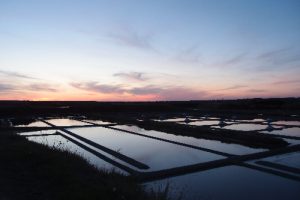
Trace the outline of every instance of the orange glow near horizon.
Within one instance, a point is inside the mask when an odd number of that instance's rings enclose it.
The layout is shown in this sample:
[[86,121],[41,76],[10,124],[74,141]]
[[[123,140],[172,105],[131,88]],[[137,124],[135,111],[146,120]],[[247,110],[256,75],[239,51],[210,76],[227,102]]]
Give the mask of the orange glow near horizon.
[[154,91],[149,90],[148,94],[133,94],[125,92],[117,93],[105,93],[89,91],[84,91],[72,88],[65,88],[62,90],[48,92],[38,91],[28,91],[9,93],[3,93],[1,96],[1,100],[20,100],[43,101],[155,101],[178,100],[193,100],[226,99],[249,98],[254,98],[259,97],[263,98],[278,97],[286,97],[293,92],[293,89],[284,90],[279,86],[276,88],[271,85],[266,85],[263,89],[259,90],[259,89],[256,90],[242,87],[234,89],[219,89],[215,86],[204,92],[195,88],[193,89],[185,89],[187,90],[181,88],[168,90],[163,90],[158,93],[154,90]]

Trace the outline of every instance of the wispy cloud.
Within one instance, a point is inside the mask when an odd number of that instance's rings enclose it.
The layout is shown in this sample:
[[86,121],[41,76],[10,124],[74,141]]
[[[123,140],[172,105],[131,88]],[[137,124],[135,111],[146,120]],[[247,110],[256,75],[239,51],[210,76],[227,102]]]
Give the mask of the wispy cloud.
[[119,43],[126,46],[138,48],[148,50],[154,50],[153,46],[152,46],[151,42],[153,35],[154,34],[141,34],[131,28],[128,28],[128,27],[121,30],[116,31],[112,33],[108,34],[109,37],[115,40]]
[[161,88],[154,86],[150,86],[152,85],[148,86],[140,87],[133,88],[127,91],[129,93],[137,95],[144,95],[153,94],[157,95],[163,92],[164,90],[165,89]]
[[227,65],[225,66],[230,65],[234,65],[239,63],[245,60],[247,53],[242,53],[240,54],[235,56],[229,59],[224,61],[224,62],[221,63],[221,65]]
[[57,92],[58,90],[52,86],[48,84],[40,83],[34,83],[36,84],[31,84],[25,87],[27,88],[24,88],[30,90],[35,91],[42,91],[53,92]]
[[269,51],[263,53],[257,56],[257,59],[264,59],[262,60],[269,59],[274,59],[272,58],[277,57],[289,51],[290,49],[291,51],[291,47],[286,47],[288,48],[282,48]]
[[137,81],[144,81],[148,79],[149,78],[145,77],[145,73],[139,72],[130,72],[126,73],[120,72],[121,73],[116,73],[112,76],[115,76],[123,78],[128,80]]
[[233,86],[224,88],[216,90],[217,91],[221,91],[234,90],[242,88],[245,88],[249,86],[243,85],[235,85]]
[[36,78],[23,74],[15,72],[3,70],[0,70],[0,74],[11,77],[19,78],[32,79],[36,79]]
[[260,93],[267,92],[267,90],[263,89],[251,89],[246,91],[249,91],[247,92],[254,93]]
[[15,90],[15,87],[13,85],[7,84],[0,84],[0,92],[5,92]]
[[125,88],[121,85],[110,85],[100,84],[96,82],[89,82],[85,83],[71,83],[70,85],[78,89],[95,92],[97,93],[112,94],[123,95],[127,94],[137,96],[152,96],[153,100],[184,100],[201,99],[205,97],[208,93],[205,91],[199,91],[184,87],[177,86],[171,87],[160,87],[153,85],[149,85],[141,87]]
[[160,96],[160,100],[194,100],[205,99],[210,95],[212,95],[209,92],[201,90],[195,90],[190,88],[182,87],[172,87],[174,88],[169,88],[163,91]]
[[191,46],[181,51],[174,57],[175,59],[176,60],[182,62],[195,63],[200,61],[201,54],[198,51],[198,45],[195,45]]
[[283,80],[285,81],[276,81],[271,84],[275,84],[280,85],[283,84],[295,84],[300,83],[300,80],[285,80],[287,81]]
[[289,47],[287,48],[283,48],[270,51],[258,55],[256,59],[261,62],[263,62],[265,63],[263,68],[269,69],[274,69],[274,67],[281,67],[286,68],[287,66],[287,64],[294,63],[300,61],[300,53],[294,50],[293,48]]
[[55,87],[48,84],[41,83],[27,84],[17,84],[19,85],[13,84],[9,84],[3,83],[5,84],[0,84],[0,92],[5,92],[9,93],[19,91],[25,91],[42,92],[57,92],[58,90],[54,88]]
[[124,93],[126,90],[121,87],[123,86],[119,85],[114,85],[100,84],[97,82],[88,82],[80,83],[76,82],[78,83],[71,83],[70,85],[74,87],[75,88],[83,90],[91,91],[96,92],[108,94],[119,93]]

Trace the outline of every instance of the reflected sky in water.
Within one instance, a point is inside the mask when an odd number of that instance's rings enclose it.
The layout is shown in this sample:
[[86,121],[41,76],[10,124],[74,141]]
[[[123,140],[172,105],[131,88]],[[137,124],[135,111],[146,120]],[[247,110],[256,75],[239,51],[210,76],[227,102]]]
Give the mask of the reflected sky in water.
[[219,141],[214,140],[198,139],[193,137],[181,136],[177,135],[169,134],[162,132],[151,130],[146,130],[142,128],[136,127],[138,126],[116,125],[118,126],[114,126],[114,127],[143,134],[161,138],[174,141],[181,142],[183,143],[192,145],[206,148],[214,150],[231,154],[241,155],[251,153],[260,152],[258,151],[263,151],[263,149],[256,149],[236,144],[223,143]]
[[32,122],[28,124],[24,125],[17,125],[14,127],[51,127],[45,123],[41,121],[34,121],[36,122]]
[[144,184],[148,187],[154,188],[156,190],[169,184],[170,188],[170,192],[169,195],[175,199],[179,197],[182,192],[183,196],[182,200],[188,200],[201,199],[205,200],[218,199],[242,200],[264,199],[281,200],[285,199],[292,200],[297,200],[300,195],[300,184],[299,182],[268,174],[258,171],[235,166],[224,167],[180,176]]
[[61,118],[57,119],[53,119],[45,120],[48,122],[55,125],[56,126],[78,126],[91,125],[87,123],[86,123],[76,120],[64,118]]
[[224,158],[224,157],[210,153],[205,152],[173,144],[163,142],[152,139],[134,135],[110,129],[99,127],[93,127],[89,128],[81,128],[69,129],[73,132],[79,135],[102,145],[106,147],[117,151],[125,155],[135,159],[150,166],[150,170],[156,170],[193,164],[210,161],[217,159]]
[[279,130],[275,130],[271,132],[266,131],[262,131],[262,133],[266,133],[266,134],[268,133],[280,135],[295,136],[300,137],[300,128],[284,128],[286,129]]
[[[127,174],[127,173],[97,157],[91,153],[81,148],[75,144],[70,141],[59,135],[54,135],[52,136],[46,136],[28,137],[27,139],[30,141],[36,142],[45,145],[59,149],[67,150],[68,151],[76,154],[82,157],[88,161],[90,163],[98,168],[99,168],[110,171],[111,170],[115,170],[115,171],[123,174]],[[37,132],[29,132],[26,134],[34,134]],[[50,131],[46,132],[50,134]]]

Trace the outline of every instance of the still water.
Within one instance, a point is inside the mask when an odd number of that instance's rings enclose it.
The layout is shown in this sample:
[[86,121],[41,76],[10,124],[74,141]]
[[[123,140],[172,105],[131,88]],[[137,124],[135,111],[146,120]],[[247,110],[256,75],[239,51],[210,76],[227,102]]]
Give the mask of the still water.
[[158,181],[150,182],[145,184],[146,188],[153,188],[155,192],[168,185],[170,186],[169,195],[172,199],[178,199],[181,195],[183,200],[222,200],[226,199],[235,200],[251,200],[255,199],[264,200],[262,199],[281,200],[285,199],[292,200],[298,200],[300,195],[300,184],[299,182],[268,174],[258,171],[236,166],[225,167],[174,177]]
[[[128,175],[127,174],[127,173],[97,157],[91,153],[81,148],[72,142],[59,135],[52,135],[48,136],[37,136],[27,137],[28,140],[31,141],[39,143],[57,149],[65,150],[76,154],[82,157],[90,163],[100,169],[103,169],[108,171],[113,170],[122,174]],[[38,131],[22,133],[19,135],[30,135],[49,134],[53,134],[57,131],[55,130],[49,130],[45,131]]]
[[28,124],[24,125],[17,125],[13,127],[51,127],[45,123],[41,121],[34,121],[36,122],[32,122]]
[[266,131],[262,131],[262,133],[264,133],[268,134],[268,133],[280,135],[295,136],[300,137],[300,128],[294,127],[296,128],[287,128],[280,130],[275,130],[271,132]]
[[234,124],[226,126],[225,125],[224,129],[236,130],[243,131],[247,131],[262,130],[267,128],[267,125],[255,124]]
[[296,168],[300,169],[300,152],[295,152],[286,154],[280,155],[278,155],[262,159],[261,160],[267,161],[279,164],[285,165]]
[[146,164],[150,167],[150,171],[182,166],[204,162],[220,159],[225,157],[214,154],[185,147],[156,140],[139,136],[134,135],[123,132],[101,127],[92,127],[88,128],[76,128],[68,129],[72,132],[95,142],[106,147],[119,152],[127,156]]
[[259,152],[264,150],[266,149],[256,149],[248,147],[241,145],[231,143],[231,144],[218,141],[214,140],[200,139],[192,137],[175,135],[157,131],[151,130],[146,130],[142,128],[136,126],[118,125],[116,126],[112,126],[114,127],[125,130],[135,132],[146,135],[152,136],[169,140],[183,143],[201,147],[214,150],[231,154],[240,155]]
[[113,124],[110,122],[99,120],[84,120],[84,121],[93,123],[101,125]]
[[63,118],[59,119],[53,119],[45,120],[48,122],[56,126],[83,126],[90,125],[90,124],[76,120],[66,118]]

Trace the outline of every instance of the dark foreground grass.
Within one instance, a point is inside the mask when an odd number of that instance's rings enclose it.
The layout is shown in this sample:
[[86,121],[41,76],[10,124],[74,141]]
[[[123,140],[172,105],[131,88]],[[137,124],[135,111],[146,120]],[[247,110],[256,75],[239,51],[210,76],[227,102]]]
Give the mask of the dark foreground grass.
[[87,161],[76,155],[66,151],[53,149],[39,144],[27,141],[26,139],[11,132],[0,130],[0,200],[29,199],[104,199],[119,200],[131,199],[141,199],[145,200],[149,199],[166,199],[166,192],[156,193],[146,193],[143,188],[132,179],[112,172],[107,172],[99,170],[89,165]]

